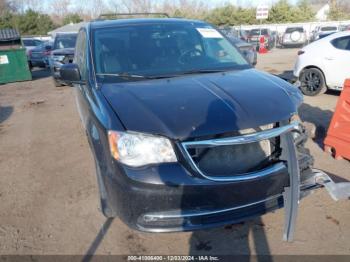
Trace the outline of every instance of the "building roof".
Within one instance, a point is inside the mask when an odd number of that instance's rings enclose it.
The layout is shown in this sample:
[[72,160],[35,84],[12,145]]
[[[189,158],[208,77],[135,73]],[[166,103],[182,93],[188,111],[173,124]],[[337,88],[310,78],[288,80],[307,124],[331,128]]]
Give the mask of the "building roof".
[[81,27],[83,27],[85,24],[85,22],[82,22],[74,24],[73,23],[65,25],[49,32],[48,31],[48,35],[54,35],[58,33],[77,33]]

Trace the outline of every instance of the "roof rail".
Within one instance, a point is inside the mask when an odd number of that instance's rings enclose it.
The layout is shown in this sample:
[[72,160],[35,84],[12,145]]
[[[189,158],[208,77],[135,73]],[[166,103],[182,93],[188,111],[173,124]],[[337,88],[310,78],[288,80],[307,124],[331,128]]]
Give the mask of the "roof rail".
[[[145,12],[143,13],[108,13],[102,14],[98,17],[98,21],[100,19],[117,19],[119,15],[120,16],[163,16],[169,18],[170,18],[169,14],[165,13],[158,13],[160,12],[150,13]],[[114,17],[116,18],[111,18]]]

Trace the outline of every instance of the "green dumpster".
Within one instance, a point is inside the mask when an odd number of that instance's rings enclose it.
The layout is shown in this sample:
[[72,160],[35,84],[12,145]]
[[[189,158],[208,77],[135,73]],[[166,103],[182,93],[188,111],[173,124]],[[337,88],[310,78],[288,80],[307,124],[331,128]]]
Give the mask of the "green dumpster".
[[32,76],[29,68],[26,53],[26,49],[23,47],[20,36],[16,30],[12,29],[0,29],[0,84],[12,82],[21,81],[31,80]]

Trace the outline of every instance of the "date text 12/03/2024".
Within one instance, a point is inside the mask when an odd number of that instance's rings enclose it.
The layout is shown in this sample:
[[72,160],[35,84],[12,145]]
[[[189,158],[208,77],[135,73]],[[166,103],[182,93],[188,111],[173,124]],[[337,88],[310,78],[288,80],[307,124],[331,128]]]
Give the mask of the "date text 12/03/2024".
[[220,258],[216,256],[198,255],[200,256],[173,256],[175,255],[169,256],[153,256],[149,255],[151,256],[128,256],[127,259],[129,261],[220,261]]

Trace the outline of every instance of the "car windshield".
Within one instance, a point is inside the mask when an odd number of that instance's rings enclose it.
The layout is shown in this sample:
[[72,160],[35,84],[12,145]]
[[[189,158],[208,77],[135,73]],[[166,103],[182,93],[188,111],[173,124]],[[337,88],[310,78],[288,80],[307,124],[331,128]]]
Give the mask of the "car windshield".
[[77,34],[68,34],[64,35],[57,35],[55,39],[54,45],[54,49],[72,48],[76,48],[75,47],[77,36]]
[[331,26],[327,27],[323,27],[322,26],[321,31],[336,31],[337,29],[337,27]]
[[23,39],[23,42],[24,46],[38,46],[42,44],[42,41],[38,40],[30,39]]
[[239,37],[239,32],[236,30],[229,28],[222,28],[224,29],[220,29],[220,32],[227,36],[228,37]]
[[250,66],[235,47],[215,29],[202,23],[198,25],[192,23],[148,24],[123,26],[110,28],[95,29],[93,33],[93,55],[96,75],[99,81],[128,81],[145,78],[172,77],[192,73],[204,73],[249,68]]
[[236,44],[245,43],[245,42],[236,37],[232,36],[227,36],[229,40],[231,40],[232,43]]
[[[260,35],[260,29],[254,29],[250,31],[250,35]],[[268,34],[268,30],[266,29],[261,29],[261,35],[266,35]]]
[[296,31],[301,32],[301,33],[305,31],[304,30],[303,28],[296,27],[298,28],[288,28],[286,29],[286,33],[292,33]]

